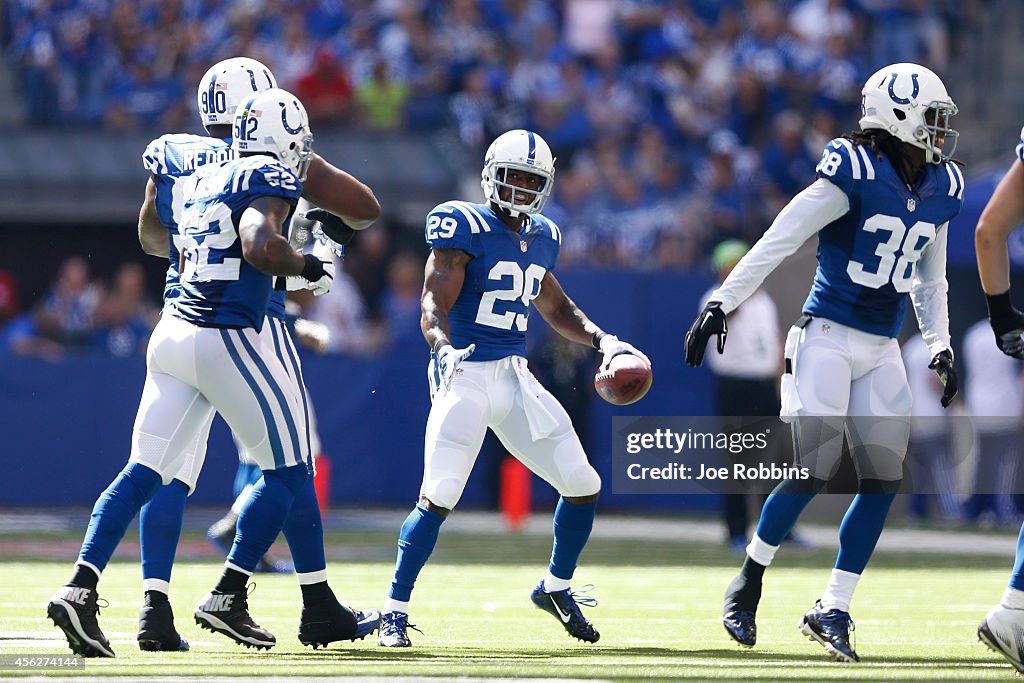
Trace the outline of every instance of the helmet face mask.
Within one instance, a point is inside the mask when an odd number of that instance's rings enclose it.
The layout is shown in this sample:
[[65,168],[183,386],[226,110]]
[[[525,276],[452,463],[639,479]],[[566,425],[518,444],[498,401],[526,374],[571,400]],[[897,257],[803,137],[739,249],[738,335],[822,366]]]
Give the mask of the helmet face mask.
[[300,181],[304,181],[313,156],[313,136],[310,129],[307,113],[299,100],[286,91],[275,88],[254,94],[239,106],[234,121],[232,148],[238,152],[263,152],[271,154],[294,171]]
[[276,80],[268,68],[256,59],[237,57],[224,60],[211,67],[200,81],[197,94],[197,103],[201,121],[206,128],[217,125],[232,125],[238,106],[254,94],[277,86]]
[[[515,130],[504,133],[493,141],[485,155],[485,161],[481,176],[481,184],[486,198],[516,218],[523,214],[531,214],[541,212],[553,189],[554,159],[546,142],[537,134],[523,130]],[[510,171],[518,171],[538,178],[537,188],[512,183],[508,181]],[[530,199],[525,202],[516,202],[517,193],[526,195]]]
[[885,130],[901,141],[924,150],[926,162],[936,164],[952,159],[959,133],[950,126],[950,118],[959,112],[939,77],[926,67],[909,63],[901,63],[884,67],[870,77],[862,90],[862,116],[859,122],[861,130],[878,129]]

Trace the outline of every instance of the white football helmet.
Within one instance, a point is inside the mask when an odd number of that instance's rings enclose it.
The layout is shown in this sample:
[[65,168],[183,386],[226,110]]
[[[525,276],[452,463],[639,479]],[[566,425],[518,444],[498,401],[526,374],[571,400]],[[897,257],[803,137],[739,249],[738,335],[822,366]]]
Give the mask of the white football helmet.
[[208,128],[212,125],[232,125],[238,105],[249,98],[252,94],[277,87],[276,79],[268,68],[257,60],[244,57],[237,57],[220,61],[209,69],[199,83],[197,97],[198,108],[203,125]]
[[266,152],[272,154],[296,173],[300,181],[305,180],[307,171],[313,156],[313,138],[305,108],[295,96],[285,90],[274,88],[251,95],[238,106],[234,122],[232,147],[237,153],[248,152]]
[[[953,157],[959,133],[949,126],[949,119],[958,113],[958,108],[948,94],[940,78],[928,68],[912,63],[898,63],[880,69],[868,79],[862,91],[862,117],[859,122],[861,130],[884,129],[900,140],[925,150],[927,163],[937,164]],[[941,144],[935,144],[941,136]]]
[[[486,152],[481,183],[485,195],[488,200],[509,211],[514,218],[522,213],[531,214],[540,212],[550,195],[553,187],[554,167],[555,160],[547,143],[537,133],[519,129],[505,132],[493,141]],[[541,182],[536,192],[531,191],[508,184],[505,180],[508,168],[523,171],[542,177]],[[516,203],[516,193],[533,194],[533,199],[525,203]],[[511,188],[511,193],[508,201],[499,198],[501,188]]]

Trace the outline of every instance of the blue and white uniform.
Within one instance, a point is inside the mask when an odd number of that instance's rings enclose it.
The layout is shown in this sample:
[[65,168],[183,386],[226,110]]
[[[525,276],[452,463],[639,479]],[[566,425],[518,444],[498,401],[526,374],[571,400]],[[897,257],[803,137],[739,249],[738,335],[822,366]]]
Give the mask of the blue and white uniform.
[[[710,299],[720,301],[726,314],[733,310],[763,282],[764,278],[811,236],[818,234],[818,268],[803,311],[814,318],[802,328],[792,327],[786,341],[786,353],[793,370],[782,377],[783,416],[850,416],[909,418],[911,398],[896,336],[901,327],[908,294],[931,356],[951,348],[948,327],[947,288],[945,273],[948,223],[962,208],[964,177],[955,163],[926,164],[914,191],[905,186],[885,156],[840,137],[825,146],[815,182],[795,197]],[[842,429],[829,447],[818,476],[826,479],[842,444]],[[900,479],[899,465],[891,460],[871,469],[878,479]],[[895,443],[901,459],[906,450],[902,428],[882,438],[891,449]],[[869,438],[845,422],[853,446]]]
[[[164,302],[167,307],[181,295],[181,284],[178,270],[184,238],[178,234],[178,225],[184,211],[186,179],[202,167],[218,165],[235,158],[235,152],[231,148],[231,140],[191,134],[166,134],[152,141],[143,154],[143,166],[151,172],[156,186],[156,208],[161,221],[168,230],[168,252],[169,264],[165,281]],[[267,321],[259,332],[264,344],[270,346],[289,370],[289,374],[299,382],[303,394],[305,411],[304,420],[310,442],[308,451],[314,454],[320,449],[315,427],[315,416],[303,381],[300,361],[289,331],[285,310],[286,291],[274,290],[266,306]],[[191,447],[181,470],[175,477],[188,485],[190,494],[194,491],[197,480],[205,461],[207,442],[214,415],[212,408],[207,423],[197,436],[196,443]],[[236,438],[240,460],[252,462],[243,445]]]
[[426,242],[432,249],[459,249],[473,258],[466,266],[463,288],[449,313],[452,344],[458,348],[476,344],[474,355],[460,365],[449,390],[435,395],[426,430],[424,482],[420,493],[437,506],[452,509],[459,500],[489,426],[511,453],[565,496],[588,496],[600,491],[600,478],[588,461],[567,413],[552,395],[542,387],[526,366],[526,339],[531,301],[539,295],[545,275],[556,267],[562,237],[559,227],[541,214],[529,214],[520,233],[513,232],[488,205],[453,201],[439,205],[427,215]]
[[303,189],[292,171],[272,158],[260,155],[206,166],[168,186],[182,212],[174,212],[175,231],[171,238],[179,253],[179,285],[165,303],[164,315],[152,334],[147,359],[147,378],[133,434],[132,457],[161,473],[165,483],[182,474],[188,455],[203,451],[213,409],[219,412],[262,469],[275,469],[309,462],[309,446],[301,387],[293,354],[279,353],[260,336],[274,280],[243,260],[237,226],[242,213],[256,198],[274,196],[296,202]]

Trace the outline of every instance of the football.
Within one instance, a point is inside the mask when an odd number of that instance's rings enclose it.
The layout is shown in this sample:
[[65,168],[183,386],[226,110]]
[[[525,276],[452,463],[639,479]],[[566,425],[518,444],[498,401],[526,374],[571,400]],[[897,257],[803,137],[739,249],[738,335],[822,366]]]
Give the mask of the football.
[[651,367],[639,357],[629,354],[621,354],[612,358],[607,368],[600,369],[595,376],[594,383],[595,389],[601,398],[614,405],[629,405],[643,398],[651,387],[653,376]]

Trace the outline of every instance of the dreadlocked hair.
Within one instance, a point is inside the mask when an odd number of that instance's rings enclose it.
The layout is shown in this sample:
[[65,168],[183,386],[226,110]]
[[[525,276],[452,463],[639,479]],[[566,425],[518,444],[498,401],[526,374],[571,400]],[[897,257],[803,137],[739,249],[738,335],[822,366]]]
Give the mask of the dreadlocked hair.
[[[910,187],[914,187],[915,181],[916,168],[905,153],[904,143],[886,130],[880,129],[868,129],[861,131],[857,131],[845,134],[843,137],[850,140],[854,143],[870,147],[877,158],[881,160],[884,155],[904,183]],[[951,162],[963,166],[962,162],[957,159],[950,159]]]

